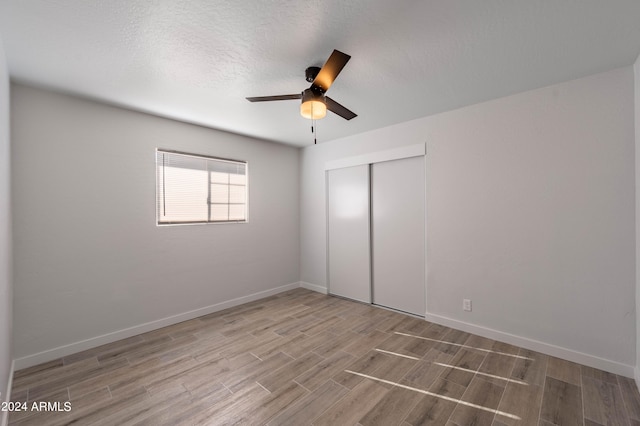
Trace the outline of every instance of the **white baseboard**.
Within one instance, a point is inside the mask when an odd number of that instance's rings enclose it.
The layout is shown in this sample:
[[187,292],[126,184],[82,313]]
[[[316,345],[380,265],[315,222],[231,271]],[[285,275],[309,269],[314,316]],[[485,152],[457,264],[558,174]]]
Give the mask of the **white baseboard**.
[[318,292],[324,294],[328,294],[328,291],[327,287],[317,285],[302,281],[300,281],[300,287],[310,290]]
[[[0,402],[10,402],[12,385],[15,368],[15,361],[12,361],[9,373],[8,382],[6,385],[6,393]],[[2,411],[0,418],[0,426],[7,426],[8,424],[9,411]]]
[[22,369],[60,358],[79,352],[157,329],[175,324],[212,313],[257,300],[300,287],[300,283],[296,282],[222,302],[216,304],[179,314],[109,333],[103,335],[62,346],[31,355],[25,356],[14,360],[16,369]]
[[495,340],[500,341],[560,358],[630,378],[636,377],[636,383],[638,383],[638,371],[634,366],[624,364],[614,361],[601,358],[558,346],[480,326],[438,315],[426,313],[425,318],[428,321]]
[[[10,397],[10,389],[14,371],[36,365],[119,340],[219,311],[257,300],[299,287],[325,294],[329,293],[326,287],[300,281],[244,296],[194,310],[153,321],[136,326],[66,345],[16,359],[12,362],[6,399]],[[426,313],[425,319],[429,321],[485,337],[515,345],[582,364],[627,377],[634,378],[640,390],[640,367],[620,363],[549,344],[438,315]],[[0,426],[5,426],[8,419],[5,412],[0,419]]]

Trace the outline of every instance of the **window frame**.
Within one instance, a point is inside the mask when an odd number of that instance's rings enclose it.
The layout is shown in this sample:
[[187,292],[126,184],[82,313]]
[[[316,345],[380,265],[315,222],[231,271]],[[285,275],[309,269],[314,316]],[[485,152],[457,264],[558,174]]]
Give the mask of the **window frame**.
[[[218,157],[162,148],[156,148],[154,153],[155,173],[155,218],[156,226],[160,227],[171,226],[200,225],[242,224],[249,223],[249,162],[245,160],[240,160]],[[239,163],[245,166],[245,177],[246,181],[245,188],[245,218],[242,220],[217,220],[173,222],[160,222],[160,203],[159,178],[158,169],[159,165],[158,161],[159,153],[174,154],[200,159],[218,161],[230,163]],[[213,205],[208,198],[207,202],[209,209]],[[210,173],[208,185],[212,185]]]

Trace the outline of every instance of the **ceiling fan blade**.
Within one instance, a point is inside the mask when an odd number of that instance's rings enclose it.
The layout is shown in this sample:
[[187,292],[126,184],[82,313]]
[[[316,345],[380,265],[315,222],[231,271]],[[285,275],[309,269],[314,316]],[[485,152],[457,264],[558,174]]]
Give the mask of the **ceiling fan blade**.
[[326,101],[327,109],[347,120],[350,120],[358,116],[356,114],[340,104],[329,97],[325,97]]
[[326,92],[332,84],[335,79],[350,59],[351,56],[337,50],[334,50],[315,78],[311,87],[319,88],[322,92]]
[[247,97],[246,99],[251,102],[277,101],[282,100],[294,100],[303,98],[301,93],[298,94],[282,95],[271,96],[255,97]]

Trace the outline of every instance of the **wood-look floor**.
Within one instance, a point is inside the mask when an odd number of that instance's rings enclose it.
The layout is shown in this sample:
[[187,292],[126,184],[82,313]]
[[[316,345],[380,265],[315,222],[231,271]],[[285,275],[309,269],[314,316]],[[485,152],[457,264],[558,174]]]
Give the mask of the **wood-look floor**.
[[640,425],[640,398],[634,380],[448,328],[402,314],[300,289],[147,333],[16,372],[12,393],[14,402],[71,402],[71,412],[15,412],[10,415],[10,425],[164,425],[237,424],[260,425],[460,425]]

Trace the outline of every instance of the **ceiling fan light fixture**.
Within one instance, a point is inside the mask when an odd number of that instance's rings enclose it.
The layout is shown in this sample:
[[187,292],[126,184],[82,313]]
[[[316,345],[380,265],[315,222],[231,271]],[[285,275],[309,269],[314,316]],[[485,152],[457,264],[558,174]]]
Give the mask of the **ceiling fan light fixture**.
[[311,82],[311,86],[303,91],[295,94],[291,94],[271,96],[247,97],[246,99],[251,102],[281,101],[284,100],[302,100],[300,110],[301,115],[305,118],[313,120],[324,118],[328,110],[332,112],[346,120],[350,120],[358,116],[331,98],[324,95],[331,86],[338,75],[350,59],[351,56],[337,50],[334,50],[322,68],[316,67],[308,67],[305,71],[305,75],[307,82]]
[[304,118],[317,120],[325,117],[327,112],[326,100],[324,95],[315,93],[310,89],[306,89],[303,93],[302,97],[302,101],[300,109],[300,113]]

